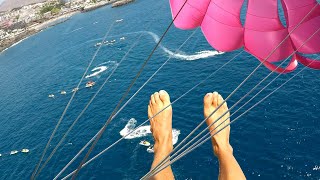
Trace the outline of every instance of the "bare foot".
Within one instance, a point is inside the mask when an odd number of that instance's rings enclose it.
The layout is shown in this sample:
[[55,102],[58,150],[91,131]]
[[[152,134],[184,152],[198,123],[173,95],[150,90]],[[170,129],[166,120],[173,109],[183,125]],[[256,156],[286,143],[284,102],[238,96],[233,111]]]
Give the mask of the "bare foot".
[[154,145],[155,154],[161,147],[161,151],[165,151],[169,154],[171,152],[173,148],[172,139],[172,108],[171,106],[167,108],[157,115],[155,115],[170,104],[170,99],[169,95],[166,91],[162,90],[158,92],[156,92],[152,95],[151,95],[148,107],[148,117],[153,119],[150,119],[151,129],[155,142],[155,147]]
[[[209,126],[213,123],[214,123],[209,129],[212,135],[217,132],[222,128],[227,125],[230,121],[229,116],[230,118],[230,114],[229,112],[224,115],[224,116],[220,118],[220,116],[224,114],[228,109],[226,101],[213,115],[206,120],[207,125]],[[222,151],[231,151],[232,153],[232,148],[230,144],[229,143],[230,129],[230,125],[223,130],[216,134],[212,137],[212,142],[214,150],[215,155],[218,156],[221,150]],[[220,104],[222,104],[224,100],[221,95],[216,92],[212,92],[214,93],[209,93],[205,95],[204,100],[204,115],[206,119],[211,113],[215,111],[218,106],[219,108]]]

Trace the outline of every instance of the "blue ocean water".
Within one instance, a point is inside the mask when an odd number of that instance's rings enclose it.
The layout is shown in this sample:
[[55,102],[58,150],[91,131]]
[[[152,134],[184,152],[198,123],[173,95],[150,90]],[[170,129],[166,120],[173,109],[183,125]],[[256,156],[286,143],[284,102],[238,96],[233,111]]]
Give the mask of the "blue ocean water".
[[[127,6],[116,8],[104,7],[94,11],[73,16],[69,21],[50,28],[29,38],[0,54],[0,76],[2,80],[0,88],[1,95],[0,102],[0,154],[0,179],[28,179],[40,157],[46,143],[71,95],[71,91],[77,84],[88,63],[97,48],[93,46],[101,40],[107,30],[116,19],[125,19],[113,27],[107,40],[116,40],[116,44],[102,47],[90,70],[96,67],[105,66],[109,68],[101,74],[92,78],[97,84],[93,89],[82,88],[77,94],[49,149],[51,150],[99,87],[115,65],[119,61],[141,33],[143,35],[138,45],[123,62],[67,138],[64,143],[41,174],[39,179],[52,179],[94,134],[99,130],[106,120],[155,44],[155,40],[162,34],[171,20],[168,2],[152,0],[141,0]],[[320,166],[319,154],[320,116],[320,76],[318,71],[306,69],[286,85],[231,126],[231,140],[235,155],[248,179],[320,179],[320,170],[315,167]],[[161,89],[166,89],[174,100],[221,66],[231,58],[236,55],[239,51],[217,55],[212,55],[213,50],[198,29],[195,35],[131,102],[108,127],[92,154],[96,154],[121,137],[119,133],[130,118],[134,118],[140,123],[147,119],[147,105],[150,94]],[[225,97],[232,92],[247,75],[260,63],[249,54],[244,53],[203,84],[174,105],[173,126],[181,131],[180,140],[184,138],[203,118],[202,98],[207,92],[218,91]],[[153,156],[147,153],[145,148],[137,144],[141,139],[123,141],[81,171],[78,179],[137,179],[145,174],[150,168]],[[213,155],[210,143],[206,143],[173,165],[173,170],[177,179],[215,179],[218,174],[217,160]],[[146,80],[180,45],[192,32],[172,28],[148,64],[130,93],[131,96]],[[227,102],[230,107],[270,72],[263,67]],[[283,75],[253,102],[248,104],[248,108],[295,74],[294,73]],[[27,154],[8,155],[11,150],[20,150],[27,147],[31,152]],[[78,166],[79,159],[68,169],[68,173]],[[60,90],[65,90],[69,93],[65,96],[59,94]],[[47,98],[50,93],[56,94],[54,99]],[[122,36],[125,40],[119,41]],[[151,137],[146,138],[152,142]]]

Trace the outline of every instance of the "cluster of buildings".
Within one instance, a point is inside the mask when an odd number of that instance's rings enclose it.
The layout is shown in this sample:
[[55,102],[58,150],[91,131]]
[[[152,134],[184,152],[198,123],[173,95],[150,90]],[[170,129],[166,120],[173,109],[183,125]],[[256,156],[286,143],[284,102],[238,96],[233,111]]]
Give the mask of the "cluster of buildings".
[[[30,31],[38,31],[41,29],[36,29],[38,25],[49,20],[72,12],[79,11],[83,10],[85,7],[93,5],[100,2],[107,2],[111,0],[47,0],[45,2],[27,5],[19,8],[16,8],[6,12],[0,12],[0,45],[4,41],[13,41],[19,36],[25,34]],[[54,8],[55,9],[49,9]]]

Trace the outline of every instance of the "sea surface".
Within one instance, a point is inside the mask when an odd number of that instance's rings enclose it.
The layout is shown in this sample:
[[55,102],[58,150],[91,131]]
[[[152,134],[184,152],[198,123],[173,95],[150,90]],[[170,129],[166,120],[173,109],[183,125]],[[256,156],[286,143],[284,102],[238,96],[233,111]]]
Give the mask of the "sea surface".
[[[77,84],[97,49],[94,45],[101,40],[113,22],[118,19],[124,19],[112,27],[107,41],[116,40],[113,45],[103,45],[89,69],[88,76],[81,85],[49,148],[50,153],[70,125],[111,72],[114,67],[120,65],[114,74],[75,126],[63,144],[40,175],[38,179],[52,179],[103,125],[162,34],[171,21],[170,9],[167,1],[148,0],[139,0],[132,4],[114,9],[108,6],[86,13],[76,15],[66,22],[47,29],[29,38],[0,54],[0,154],[0,179],[12,180],[21,179],[29,179],[56,124],[71,96],[71,91]],[[231,142],[235,155],[248,179],[305,179],[320,180],[320,175],[320,128],[320,71],[306,69],[231,126]],[[178,47],[184,42],[193,31],[185,31],[172,27],[136,82],[129,94],[130,97],[170,56],[174,56],[110,124],[91,155],[95,155],[121,137],[119,131],[124,128],[130,118],[135,118],[139,124],[147,119],[147,106],[150,95],[154,92],[163,89],[169,92],[172,100],[176,99],[236,55],[240,50],[219,55],[206,41],[200,30],[177,52]],[[208,92],[217,91],[226,97],[246,78],[259,63],[252,55],[244,52],[197,88],[173,105],[173,127],[180,130],[179,142],[203,120],[203,96]],[[122,141],[99,158],[80,171],[78,179],[139,179],[150,169],[153,155],[146,152],[146,148],[139,145],[140,140],[146,139],[152,142],[152,136]],[[216,179],[218,175],[218,163],[212,152],[211,144],[208,142],[172,165],[176,179]],[[228,102],[229,108],[270,72],[262,66],[247,83],[234,94]],[[282,75],[255,99],[231,118],[235,118],[295,74],[297,72]],[[121,59],[142,33],[141,38],[125,60],[119,65]],[[29,154],[8,155],[11,150],[31,149]],[[90,89],[84,87],[88,80],[96,81],[96,86]],[[63,175],[77,167],[80,162],[79,158]],[[258,89],[266,85],[272,79],[268,79]],[[67,95],[60,95],[61,90],[67,91]],[[48,94],[54,94],[56,98],[48,98]],[[304,66],[300,65],[298,71]],[[240,106],[236,106],[233,112]]]

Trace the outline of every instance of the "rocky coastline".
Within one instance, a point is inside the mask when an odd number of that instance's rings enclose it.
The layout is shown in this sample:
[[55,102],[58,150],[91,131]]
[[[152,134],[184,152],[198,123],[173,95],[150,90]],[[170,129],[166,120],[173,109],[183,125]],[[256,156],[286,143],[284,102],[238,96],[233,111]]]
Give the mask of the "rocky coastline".
[[15,39],[9,39],[3,40],[1,44],[0,45],[0,52],[2,52],[14,45],[18,43],[32,35],[37,33],[41,30],[37,30],[33,29],[32,30],[28,30],[22,33],[15,37],[13,38]]
[[113,3],[112,4],[113,9],[115,7],[117,7],[122,6],[133,2],[136,0],[120,0],[118,1],[117,1]]

